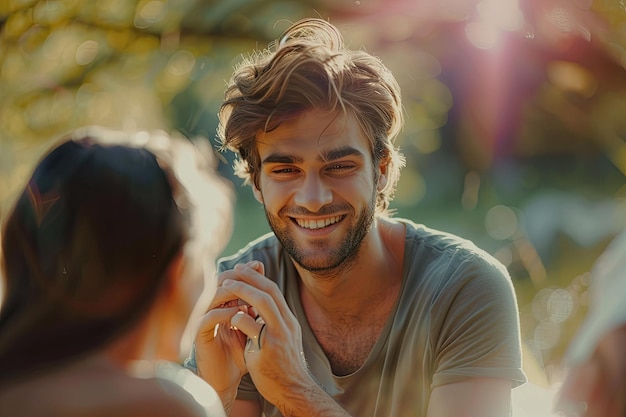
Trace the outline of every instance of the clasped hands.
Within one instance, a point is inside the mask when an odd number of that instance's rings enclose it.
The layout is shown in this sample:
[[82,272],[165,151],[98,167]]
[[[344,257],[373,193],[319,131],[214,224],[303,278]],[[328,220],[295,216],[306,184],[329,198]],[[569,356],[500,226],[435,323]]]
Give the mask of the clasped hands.
[[222,272],[218,278],[218,288],[209,309],[202,318],[195,344],[198,374],[215,388],[223,399],[234,400],[240,380],[246,373],[250,374],[260,394],[275,405],[289,386],[314,383],[303,360],[302,338],[300,325],[288,306],[282,293],[276,284],[264,276],[264,265],[257,260],[245,264],[238,264],[231,270]]

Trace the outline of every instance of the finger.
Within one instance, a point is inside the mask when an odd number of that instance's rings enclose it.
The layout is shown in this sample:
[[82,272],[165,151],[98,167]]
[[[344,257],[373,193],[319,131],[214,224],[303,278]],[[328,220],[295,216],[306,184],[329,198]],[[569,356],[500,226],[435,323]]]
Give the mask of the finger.
[[[248,304],[254,307],[254,311],[258,312],[258,315],[268,324],[280,325],[283,321],[280,308],[277,304],[285,304],[284,300],[281,296],[276,300],[269,294],[245,282],[231,280],[227,280],[223,282],[223,287],[243,300]],[[249,318],[252,322],[258,317],[257,316]]]
[[[230,279],[246,283],[262,291],[262,292],[270,295],[279,309],[280,315],[285,316],[289,314],[290,312],[289,308],[284,300],[284,297],[276,284],[271,280],[244,264],[237,264],[233,270],[237,275],[229,275]],[[255,304],[250,304],[257,308],[259,307]],[[246,302],[251,303],[247,298]],[[222,281],[225,282],[229,279]]]
[[235,295],[220,286],[217,289],[210,306],[208,310],[227,307],[233,307],[244,306],[247,304]]
[[221,286],[224,280],[229,279],[237,279],[238,275],[238,269],[242,267],[247,267],[255,271],[260,275],[264,275],[265,269],[264,265],[262,262],[254,260],[246,263],[239,263],[234,266],[233,269],[226,270],[217,275],[218,286]]
[[[223,272],[218,275],[218,287],[210,305],[209,309],[220,307],[231,307],[237,305],[245,305],[244,301],[233,296],[233,294],[223,290],[221,286],[224,280],[229,279],[238,279],[239,274],[236,270],[232,269]],[[264,265],[258,261],[251,261],[246,264],[252,269],[256,271],[261,275],[264,273]],[[262,279],[265,279],[264,275]]]
[[265,268],[263,263],[259,261],[253,260],[255,261],[248,262],[246,265],[257,272],[262,275],[265,275]]
[[231,307],[227,308],[218,308],[211,310],[203,315],[200,319],[200,322],[198,330],[198,334],[201,335],[204,341],[211,341],[216,335],[220,324],[230,323],[231,318],[236,314],[243,311],[241,307]]
[[252,306],[250,306],[250,308],[249,313],[251,317],[254,317],[255,321],[264,323],[264,321],[260,314],[258,310]]
[[253,320],[247,315],[238,313],[234,315],[231,319],[231,324],[236,327],[247,336],[250,341],[259,349],[261,345],[260,337],[262,336],[262,331],[265,327],[265,323]]
[[224,280],[229,279],[236,279],[237,277],[237,273],[234,269],[230,269],[224,271],[219,274],[218,275],[218,286],[221,286]]
[[259,261],[254,260],[246,263],[239,263],[234,266],[233,269],[227,270],[220,273],[217,278],[219,287],[226,279],[237,279],[239,275],[239,271],[243,268],[248,268],[254,271],[265,278],[264,274],[265,272],[265,268],[263,263]]

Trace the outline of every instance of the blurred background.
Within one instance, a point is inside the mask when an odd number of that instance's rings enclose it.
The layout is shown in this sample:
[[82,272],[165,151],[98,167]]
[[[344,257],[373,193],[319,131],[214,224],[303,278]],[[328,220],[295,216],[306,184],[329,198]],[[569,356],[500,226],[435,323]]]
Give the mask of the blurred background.
[[[362,48],[377,56],[394,72],[402,88],[407,124],[397,142],[408,159],[392,206],[398,215],[469,238],[508,266],[518,295],[527,371],[532,382],[547,388],[560,379],[562,355],[588,309],[589,268],[616,233],[625,226],[626,120],[626,3],[622,0],[225,0],[1,0],[0,5],[0,216],[8,211],[15,194],[52,139],[71,128],[91,124],[128,128],[176,130],[191,138],[201,135],[214,143],[218,109],[233,66],[255,48],[264,48],[298,18],[318,16],[337,24],[351,48]],[[219,170],[233,182],[238,194],[235,232],[225,252],[229,254],[268,229],[262,208],[231,171],[232,155],[225,155]]]

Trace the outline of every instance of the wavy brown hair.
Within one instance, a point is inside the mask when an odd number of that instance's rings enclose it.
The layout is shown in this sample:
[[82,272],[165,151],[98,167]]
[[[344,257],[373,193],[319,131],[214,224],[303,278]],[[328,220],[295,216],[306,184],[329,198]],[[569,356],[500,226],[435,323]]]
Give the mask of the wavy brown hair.
[[404,159],[393,143],[403,124],[403,118],[400,89],[393,75],[378,58],[362,50],[352,50],[345,47],[343,37],[336,27],[321,19],[305,19],[294,24],[268,49],[256,52],[243,60],[235,69],[225,93],[225,99],[220,109],[218,135],[223,150],[228,149],[236,152],[235,172],[248,183],[252,182],[257,188],[261,162],[255,140],[257,133],[271,131],[287,120],[313,108],[331,111],[339,110],[354,115],[369,142],[375,167],[382,161],[387,163],[387,186],[378,192],[376,209],[380,213],[386,212],[393,195]]

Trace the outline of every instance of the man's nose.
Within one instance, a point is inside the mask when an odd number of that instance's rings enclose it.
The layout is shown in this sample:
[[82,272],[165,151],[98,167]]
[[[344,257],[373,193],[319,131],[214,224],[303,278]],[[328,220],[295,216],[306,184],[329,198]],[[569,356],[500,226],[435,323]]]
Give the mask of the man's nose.
[[312,212],[317,212],[322,207],[332,202],[332,191],[319,175],[313,174],[307,174],[303,181],[295,196],[295,203],[300,206],[303,207]]

